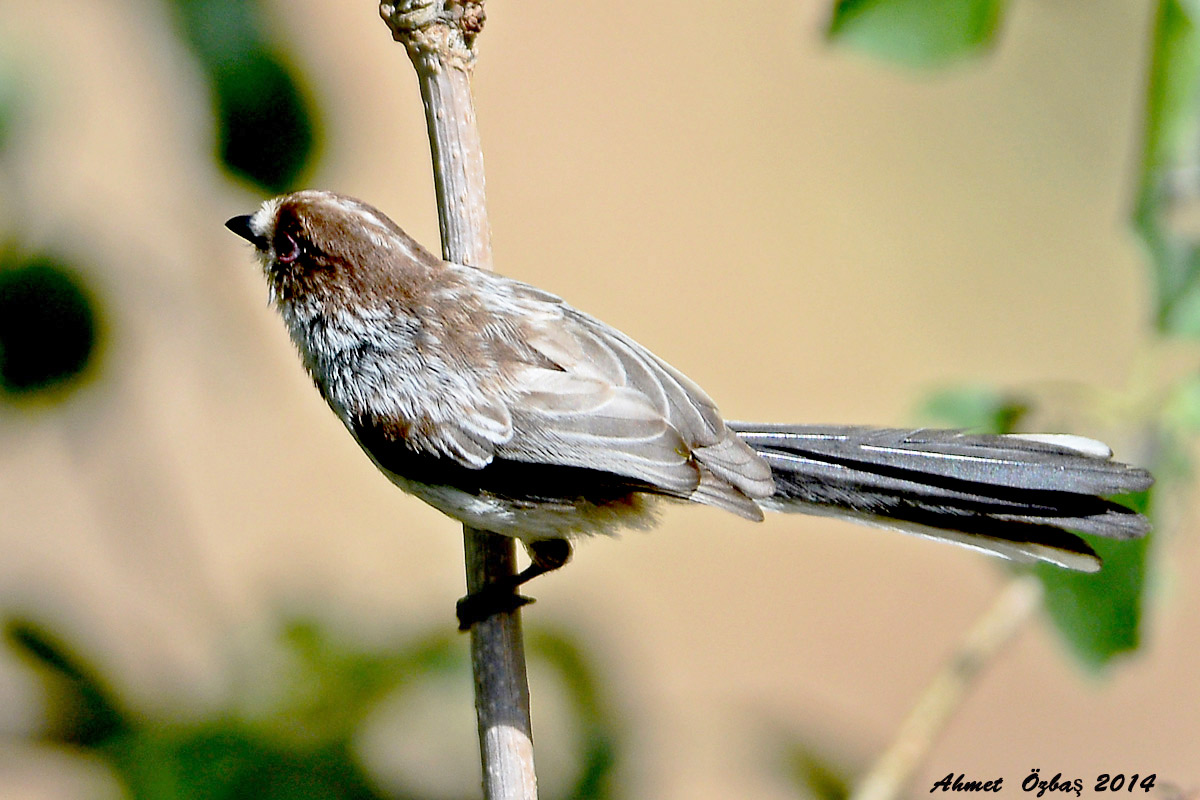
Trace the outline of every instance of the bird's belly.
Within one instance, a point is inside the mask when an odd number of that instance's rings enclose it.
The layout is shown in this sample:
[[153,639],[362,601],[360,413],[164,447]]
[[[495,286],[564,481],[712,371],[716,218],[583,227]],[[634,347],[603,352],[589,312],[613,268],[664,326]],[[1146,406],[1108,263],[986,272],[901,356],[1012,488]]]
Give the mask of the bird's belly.
[[386,439],[369,430],[351,428],[365,453],[394,484],[464,524],[526,541],[616,532],[621,527],[648,528],[653,522],[653,488],[635,479],[603,471],[548,463],[535,463],[496,458],[480,469],[469,468],[449,458],[416,451],[400,441]]
[[650,528],[655,522],[655,499],[636,490],[600,497],[513,498],[484,491],[470,492],[452,486],[423,483],[380,468],[394,484],[449,516],[469,526],[526,541],[554,538],[571,538],[584,535],[613,534],[623,527]]

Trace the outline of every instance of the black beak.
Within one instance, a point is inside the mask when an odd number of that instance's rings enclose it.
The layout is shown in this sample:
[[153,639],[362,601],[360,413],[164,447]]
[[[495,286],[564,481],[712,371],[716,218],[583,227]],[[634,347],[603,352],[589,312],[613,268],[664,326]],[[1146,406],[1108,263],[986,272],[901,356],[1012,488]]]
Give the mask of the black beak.
[[225,226],[234,233],[255,245],[259,250],[267,250],[267,242],[253,231],[250,225],[251,215],[241,215],[233,217],[226,222]]

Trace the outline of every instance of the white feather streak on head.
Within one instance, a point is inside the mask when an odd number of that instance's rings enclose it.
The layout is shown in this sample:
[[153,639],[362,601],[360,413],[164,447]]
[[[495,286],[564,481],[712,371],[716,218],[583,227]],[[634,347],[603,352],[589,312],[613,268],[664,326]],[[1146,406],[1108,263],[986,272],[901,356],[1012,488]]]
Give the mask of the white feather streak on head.
[[396,236],[392,228],[377,216],[370,207],[356,200],[332,193],[318,193],[327,202],[346,214],[357,218],[363,227],[363,232],[375,246],[394,251],[398,251],[409,257],[415,258],[416,255],[404,240]]
[[250,218],[249,227],[254,234],[269,242],[273,236],[279,207],[282,197],[276,197],[264,201],[259,208]]
[[[277,218],[278,210],[282,197],[276,197],[264,201],[256,212],[251,216],[248,224],[252,233],[267,245],[264,249],[256,249],[255,253],[265,273],[269,273],[270,266],[274,259],[274,234]],[[273,280],[268,280],[271,304],[278,304]]]

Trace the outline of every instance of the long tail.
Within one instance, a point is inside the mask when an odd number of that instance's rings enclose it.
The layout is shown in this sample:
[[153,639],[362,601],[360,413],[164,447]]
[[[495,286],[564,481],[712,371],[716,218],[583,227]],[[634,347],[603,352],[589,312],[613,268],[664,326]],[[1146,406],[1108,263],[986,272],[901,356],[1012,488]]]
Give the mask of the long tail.
[[1047,561],[1070,569],[1092,572],[1100,569],[1099,557],[1074,531],[1118,539],[1137,538],[1150,530],[1147,518],[1104,497],[1144,490],[1154,482],[1148,471],[1110,460],[1112,451],[1098,441],[1070,435],[976,435],[944,430],[904,430],[857,427],[772,425],[734,422],[728,425],[771,466],[776,487],[775,495],[759,502],[769,510],[837,516],[960,544],[1023,562]]

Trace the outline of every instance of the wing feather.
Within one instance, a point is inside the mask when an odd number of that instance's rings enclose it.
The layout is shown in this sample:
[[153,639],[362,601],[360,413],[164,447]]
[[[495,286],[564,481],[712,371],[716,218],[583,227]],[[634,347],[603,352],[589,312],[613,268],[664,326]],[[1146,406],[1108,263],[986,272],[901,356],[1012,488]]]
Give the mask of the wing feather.
[[517,396],[511,408],[514,420],[514,437],[497,448],[497,454],[518,461],[555,463],[623,475],[684,497],[699,484],[699,472],[688,456],[689,451],[679,434],[644,396],[632,389],[565,373],[531,368],[519,384],[533,389]]
[[[480,308],[488,323],[434,329],[440,317],[409,333],[412,349],[397,348],[409,359],[425,359],[403,370],[394,370],[386,384],[406,379],[415,385],[390,394],[413,398],[414,408],[399,408],[393,417],[405,422],[387,435],[416,452],[447,457],[469,469],[483,469],[497,459],[541,465],[576,467],[628,478],[633,487],[729,508],[747,516],[754,516],[752,497],[768,496],[773,487],[768,466],[727,428],[714,403],[697,385],[626,336],[544,292],[497,275],[474,271],[456,287],[453,309]],[[481,287],[473,297],[462,294],[466,286]],[[377,426],[386,420],[364,420]]]
[[[695,501],[732,508],[746,516],[748,497],[769,497],[774,487],[769,468],[753,451],[728,430],[713,401],[696,384],[626,336],[590,316],[564,305],[562,317],[529,337],[529,344],[570,376],[595,379],[595,389],[615,390],[625,398],[636,398],[640,409],[649,413],[665,427],[652,438],[636,440],[626,417],[601,414],[599,409],[574,408],[574,415],[545,416],[548,405],[543,392],[526,396],[512,411],[519,421],[526,411],[533,411],[532,425],[516,424],[518,436],[526,447],[547,435],[572,446],[577,465],[615,471],[655,483],[670,494],[687,494]],[[700,483],[700,464],[709,470],[702,492],[696,493]],[[523,379],[521,385],[546,384],[544,380]],[[571,391],[578,391],[581,385],[568,383]],[[552,404],[561,410],[561,400]],[[536,449],[544,453],[545,443]]]

